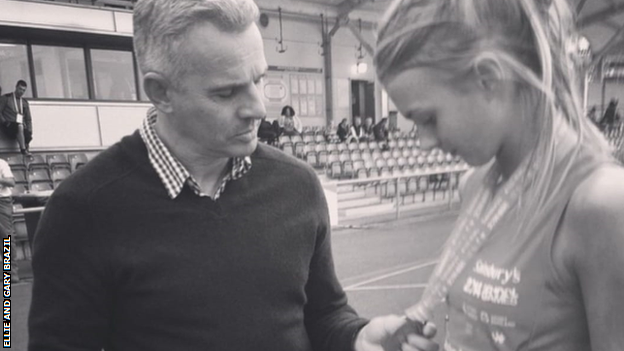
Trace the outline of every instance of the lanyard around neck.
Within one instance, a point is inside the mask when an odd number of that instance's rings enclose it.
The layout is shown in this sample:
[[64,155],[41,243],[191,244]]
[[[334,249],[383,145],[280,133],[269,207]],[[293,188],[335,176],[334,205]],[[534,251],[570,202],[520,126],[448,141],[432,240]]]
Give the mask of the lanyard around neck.
[[20,96],[19,101],[20,103],[18,107],[16,97],[14,92],[13,96],[15,108],[19,111],[16,111],[20,114],[22,114],[23,108],[22,98]]

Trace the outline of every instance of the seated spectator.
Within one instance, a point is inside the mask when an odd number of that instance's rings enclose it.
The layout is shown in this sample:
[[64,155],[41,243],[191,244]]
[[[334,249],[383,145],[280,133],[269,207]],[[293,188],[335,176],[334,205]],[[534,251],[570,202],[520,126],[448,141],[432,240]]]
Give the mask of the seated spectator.
[[387,123],[388,119],[384,116],[373,128],[373,133],[375,141],[380,142],[385,142],[388,140],[388,136]]
[[[15,251],[17,248],[15,241],[15,235],[13,225],[13,202],[11,188],[15,185],[15,181],[9,165],[4,159],[0,159],[0,232],[3,238],[7,238],[10,234],[11,238],[11,245]],[[14,283],[20,280],[17,271],[17,263],[14,259],[11,263],[11,279]]]
[[347,138],[349,134],[349,127],[348,122],[346,118],[344,118],[338,125],[336,133],[340,141],[340,142],[344,142]]
[[365,137],[367,137],[367,140],[374,140],[373,127],[374,127],[373,122],[373,118],[371,117],[367,117],[364,122],[363,131]]
[[283,132],[278,120],[275,120],[272,122],[272,126],[273,130],[276,134],[276,139],[279,139]]
[[261,120],[258,130],[257,135],[260,140],[269,144],[275,144],[278,135],[274,129],[272,124],[270,122],[266,121],[266,117]]
[[291,118],[287,118],[284,120],[284,124],[282,130],[282,135],[292,136],[295,135],[301,135],[295,127],[295,124],[293,119]]
[[285,105],[282,109],[279,123],[281,127],[285,127],[287,120],[291,120],[294,128],[298,134],[301,134],[303,130],[303,126],[301,121],[296,115],[294,108],[289,105]]
[[19,80],[16,85],[15,92],[4,95],[0,97],[0,127],[5,133],[9,137],[17,140],[21,153],[28,156],[30,155],[29,144],[32,139],[32,120],[28,102],[22,97],[27,88],[27,84],[24,80]]
[[362,125],[362,121],[360,117],[355,117],[354,120],[353,124],[350,129],[350,132],[347,138],[347,142],[353,142],[366,141],[368,140],[368,136],[364,134],[364,129]]

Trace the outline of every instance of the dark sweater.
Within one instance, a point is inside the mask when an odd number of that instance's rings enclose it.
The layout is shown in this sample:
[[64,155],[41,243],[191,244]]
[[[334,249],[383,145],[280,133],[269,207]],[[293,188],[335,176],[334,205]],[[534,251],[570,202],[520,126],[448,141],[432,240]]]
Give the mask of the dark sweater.
[[207,197],[198,197],[186,186],[175,200],[168,198],[164,187],[148,161],[146,148],[137,132],[102,153],[63,182],[50,199],[40,222],[34,243],[34,287],[29,322],[30,350],[153,350],[264,350],[269,351],[324,350],[351,350],[355,333],[366,323],[353,312],[335,275],[331,253],[329,218],[322,189],[312,170],[301,162],[262,144],[252,156],[252,169],[244,177],[228,184],[221,198],[216,202]]

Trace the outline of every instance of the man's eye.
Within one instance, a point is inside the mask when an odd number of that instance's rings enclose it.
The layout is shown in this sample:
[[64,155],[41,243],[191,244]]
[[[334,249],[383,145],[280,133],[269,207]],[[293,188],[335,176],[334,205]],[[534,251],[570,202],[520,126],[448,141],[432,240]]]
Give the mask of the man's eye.
[[229,90],[218,91],[215,95],[221,98],[228,98],[232,96],[234,92],[233,89],[229,89]]

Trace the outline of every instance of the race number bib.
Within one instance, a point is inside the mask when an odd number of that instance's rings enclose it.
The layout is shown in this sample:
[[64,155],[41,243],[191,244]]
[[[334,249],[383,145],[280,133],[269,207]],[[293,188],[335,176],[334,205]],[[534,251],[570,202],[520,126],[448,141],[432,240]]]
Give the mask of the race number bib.
[[19,113],[16,116],[16,123],[20,124],[23,123],[23,115]]

